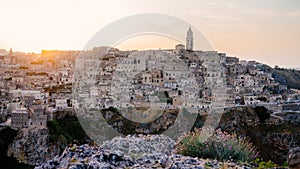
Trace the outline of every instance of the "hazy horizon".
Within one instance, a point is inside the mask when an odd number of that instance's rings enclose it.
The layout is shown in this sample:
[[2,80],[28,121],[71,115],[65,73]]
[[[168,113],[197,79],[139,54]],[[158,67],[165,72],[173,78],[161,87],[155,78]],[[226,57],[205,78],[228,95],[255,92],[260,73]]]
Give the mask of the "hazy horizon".
[[[0,12],[2,25],[0,33],[0,48],[7,49],[11,48],[15,51],[40,53],[42,49],[59,50],[82,50],[84,46],[95,33],[106,25],[124,17],[141,13],[159,13],[166,14],[180,18],[187,21],[202,32],[207,37],[214,47],[216,51],[223,52],[230,56],[235,56],[245,60],[255,60],[272,66],[277,65],[281,67],[294,68],[300,67],[300,59],[298,51],[300,47],[300,1],[294,0],[268,0],[264,1],[254,0],[246,0],[242,1],[236,0],[223,1],[219,0],[215,1],[194,0],[186,1],[181,0],[149,1],[128,0],[128,1],[117,0],[105,1],[73,1],[69,0],[63,1],[47,1],[29,0],[27,1],[15,0],[9,1],[1,1]],[[157,43],[157,40],[151,42],[155,45],[149,43],[142,47],[138,39],[138,50],[148,46],[152,47],[163,48],[170,46],[174,47],[174,42],[166,40],[160,40],[164,43]],[[148,43],[152,40],[144,40]]]
[[[136,50],[140,51],[147,50],[161,50],[174,49],[176,44],[184,44],[182,43],[175,43],[174,46],[167,47],[165,47],[169,45],[164,45],[164,46],[159,48],[151,46],[151,44],[149,48],[148,48],[144,46],[141,48],[133,47],[135,48],[123,48],[126,46],[132,44],[122,43],[115,47],[113,47],[123,51],[127,51]],[[238,56],[236,56],[230,55],[226,53],[226,56],[231,57],[236,57],[240,59],[241,60],[252,61],[256,61],[263,64],[266,64],[272,67],[278,66],[282,68],[292,69],[299,70],[300,72],[300,66],[296,67],[290,67],[280,66],[280,64],[278,64],[272,65],[258,60],[252,59],[242,58]],[[40,53],[44,50],[52,51],[50,50],[57,51],[84,51],[84,49],[50,49],[44,48],[46,49],[41,49],[41,50],[37,52],[31,51],[12,51],[15,52],[25,53],[29,54],[31,53],[38,54],[42,54]],[[3,49],[7,51],[8,53],[11,48],[8,49],[0,48],[0,50]],[[222,53],[224,53],[225,52],[219,51],[217,52]],[[105,46],[97,46],[100,47],[107,47]],[[130,41],[129,43],[131,43],[131,38]],[[196,49],[195,51],[197,51]]]

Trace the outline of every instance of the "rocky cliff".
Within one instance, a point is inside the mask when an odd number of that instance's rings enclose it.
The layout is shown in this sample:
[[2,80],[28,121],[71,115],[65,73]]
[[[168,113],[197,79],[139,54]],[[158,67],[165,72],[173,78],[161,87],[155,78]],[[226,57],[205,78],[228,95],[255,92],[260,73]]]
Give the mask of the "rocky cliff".
[[281,117],[286,121],[295,125],[300,125],[300,113],[298,112],[286,112],[284,113],[277,113],[276,115]]
[[[265,161],[271,160],[272,161],[279,164],[283,164],[286,160],[287,154],[290,149],[297,146],[300,146],[300,126],[299,121],[300,117],[300,113],[283,113],[275,115],[264,107],[240,107],[236,108],[232,108],[225,111],[219,124],[220,128],[230,133],[235,133],[243,137],[248,137],[251,143],[255,145],[260,153],[260,157]],[[124,134],[133,133],[142,133],[147,130],[136,130],[137,128],[141,128],[141,126],[129,123],[119,114],[113,111],[110,111],[114,113],[108,121],[112,126]],[[195,123],[194,127],[198,127],[201,128],[207,117],[199,115]],[[168,114],[164,114],[160,119],[164,119],[158,124],[165,124],[168,122],[173,123],[173,120],[177,117],[167,118],[161,118]],[[143,126],[150,129],[151,133],[155,133],[153,128],[161,128],[161,126],[152,127],[156,124],[155,120],[150,126]],[[176,113],[171,115],[176,116]],[[122,121],[121,125],[118,124]],[[159,135],[159,129],[157,133]],[[146,135],[148,132],[144,132]]]
[[[222,117],[219,125],[223,130],[236,133],[241,136],[249,137],[251,142],[255,145],[264,161],[271,160],[276,163],[282,164],[286,159],[288,150],[293,147],[300,146],[300,126],[298,122],[300,114],[294,113],[278,114],[274,115],[269,111],[261,107],[255,108],[245,107],[234,109],[226,110]],[[50,159],[53,159],[50,166],[55,163],[59,166],[63,166],[59,160],[68,160],[68,166],[76,166],[78,161],[83,159],[77,159],[72,152],[70,148],[66,149],[63,156],[56,156],[61,152],[58,148],[63,148],[73,140],[80,140],[86,137],[83,130],[76,129],[76,134],[72,133],[74,129],[74,124],[79,125],[77,117],[70,122],[66,121],[55,121],[58,125],[50,125],[49,129],[43,128],[38,128],[24,129],[20,131],[8,150],[8,155],[15,157],[21,162],[32,165],[38,165],[43,163]],[[103,148],[110,151],[107,155],[113,153],[125,159],[124,154],[128,154],[128,152],[134,152],[134,154],[142,149],[143,154],[151,155],[156,159],[164,158],[159,155],[155,157],[158,154],[164,154],[171,158],[173,155],[169,151],[173,145],[172,141],[159,136],[154,137],[142,136],[146,139],[157,139],[160,144],[149,144],[146,142],[142,143],[149,147],[139,147],[139,144],[133,144],[140,142],[141,138],[129,136],[125,138],[116,138],[111,141],[104,144]],[[195,123],[195,127],[201,127],[205,121],[205,116],[200,116]],[[102,163],[106,161],[97,160],[92,156],[88,156],[87,159],[96,163]],[[85,146],[81,149],[90,149],[87,151],[93,151],[100,152],[99,148],[94,149],[93,147],[87,147]],[[58,143],[65,139],[58,139],[63,136],[69,140],[61,146]],[[136,163],[136,157],[129,154],[128,160]],[[127,122],[117,128],[128,129]],[[114,127],[114,122],[113,117],[110,122]],[[173,120],[173,118],[167,118],[164,120]],[[189,157],[181,157],[180,159],[185,159]],[[67,154],[71,159],[66,159]],[[48,141],[52,138],[52,143]],[[74,161],[71,165],[70,160]],[[68,120],[73,118],[67,117]],[[72,160],[73,156],[76,160]],[[75,146],[76,151],[78,146]],[[115,119],[120,120],[119,117]]]
[[0,159],[1,169],[29,169],[33,168],[32,166],[24,164],[25,163],[20,163],[16,158],[7,156],[7,151],[9,146],[17,135],[17,131],[12,129],[9,127],[4,127],[0,126]]
[[[285,162],[287,158],[287,154],[290,149],[294,147],[300,146],[300,124],[295,121],[288,120],[290,116],[282,114],[281,113],[282,117],[272,115],[272,113],[262,107],[255,108],[245,108],[230,110],[226,112],[223,116],[219,125],[222,129],[231,133],[233,132],[239,134],[237,135],[248,137],[253,144],[257,147],[257,149],[260,153],[261,158],[265,161],[271,160],[276,163],[281,164]],[[297,119],[300,115],[300,114],[293,114],[293,119]]]
[[20,162],[31,165],[38,165],[43,163],[59,154],[59,150],[56,146],[49,144],[49,132],[47,128],[26,128],[19,131],[18,130],[18,134],[11,145],[9,146],[7,154],[14,157]]

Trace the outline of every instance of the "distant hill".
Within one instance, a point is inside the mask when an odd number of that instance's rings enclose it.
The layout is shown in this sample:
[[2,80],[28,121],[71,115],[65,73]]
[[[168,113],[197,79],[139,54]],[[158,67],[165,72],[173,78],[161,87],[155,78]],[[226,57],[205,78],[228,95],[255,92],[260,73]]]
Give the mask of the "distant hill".
[[289,86],[287,87],[289,88],[300,89],[300,70],[290,69],[281,68],[277,67],[273,68],[267,65],[262,65],[260,68],[264,71],[268,73],[272,73],[272,77],[276,80],[275,81],[281,84]]

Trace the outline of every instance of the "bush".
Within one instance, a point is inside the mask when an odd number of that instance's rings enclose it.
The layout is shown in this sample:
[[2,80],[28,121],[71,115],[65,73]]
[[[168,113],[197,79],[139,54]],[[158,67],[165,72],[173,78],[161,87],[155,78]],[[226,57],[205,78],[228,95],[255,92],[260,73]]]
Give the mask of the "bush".
[[82,128],[81,125],[76,116],[72,116],[66,115],[65,117],[47,122],[47,127],[49,128],[50,136],[50,141],[51,143],[60,144],[62,145],[69,144],[73,142],[73,140],[77,140],[80,144],[84,144],[87,143],[88,137],[85,132]]
[[268,108],[267,110],[264,106],[258,106],[254,108],[255,111],[260,120],[260,123],[265,123],[265,122],[269,117],[270,119],[270,113],[268,112]]
[[200,130],[198,129],[193,132],[187,134],[180,138],[176,146],[177,153],[187,156],[197,157],[204,158],[216,159],[220,161],[224,161],[247,162],[252,162],[257,158],[258,154],[255,150],[255,148],[247,139],[239,137],[239,139],[235,134],[231,135],[227,133],[220,130],[213,131],[212,129],[204,129]]
[[254,162],[255,165],[256,163],[257,169],[266,169],[278,167],[278,165],[269,160],[269,161],[266,162],[262,161],[258,160],[260,159],[256,159]]

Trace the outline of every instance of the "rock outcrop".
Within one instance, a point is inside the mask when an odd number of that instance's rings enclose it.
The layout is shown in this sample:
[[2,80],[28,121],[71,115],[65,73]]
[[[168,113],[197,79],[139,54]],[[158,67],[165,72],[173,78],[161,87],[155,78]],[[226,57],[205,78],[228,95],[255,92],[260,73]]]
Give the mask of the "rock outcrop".
[[[65,150],[61,156],[57,156],[53,159],[41,165],[36,167],[36,169],[50,169],[54,168],[61,169],[65,168],[74,169],[85,168],[94,169],[105,168],[109,169],[122,168],[137,168],[141,169],[156,168],[184,169],[184,168],[193,169],[216,168],[220,168],[223,166],[227,168],[235,168],[237,169],[242,168],[244,169],[251,168],[251,166],[240,166],[234,163],[225,163],[219,162],[215,160],[206,160],[197,158],[189,157],[169,152],[163,153],[158,149],[154,150],[150,152],[144,152],[140,157],[136,158],[132,158],[125,154],[120,153],[119,149],[113,147],[115,146],[121,149],[122,146],[128,144],[129,149],[133,148],[137,149],[137,152],[140,153],[147,148],[148,144],[143,144],[144,142],[148,143],[150,139],[154,147],[161,145],[163,147],[167,147],[173,144],[173,142],[165,142],[161,140],[167,141],[169,138],[156,135],[151,136],[143,136],[145,137],[137,136],[128,136],[124,138],[119,137],[105,143],[106,148],[95,146],[84,145],[78,146],[74,145],[65,149]],[[133,139],[132,145],[129,145]],[[110,150],[109,148],[113,148],[115,150]]]
[[59,151],[57,147],[49,144],[49,132],[47,128],[26,128],[19,131],[17,136],[9,147],[8,152],[8,156],[12,156],[16,158],[19,162],[23,162],[23,163],[35,166],[43,163],[59,154]]
[[226,112],[223,116],[219,125],[222,129],[230,133],[235,133],[241,136],[249,138],[251,143],[253,143],[257,149],[260,153],[261,158],[265,161],[270,160],[278,164],[282,164],[286,161],[289,150],[294,147],[300,146],[300,127],[296,120],[300,117],[300,114],[291,114],[294,116],[279,114],[267,116],[267,109],[265,113],[261,107],[258,112],[253,108],[242,108],[240,109],[230,110]]
[[134,136],[129,135],[125,137],[116,137],[113,139],[109,141],[104,142],[102,146],[102,148],[109,150],[118,154],[119,155],[123,155],[125,154],[130,157],[135,158],[145,155],[154,155],[159,153],[164,154],[171,154],[172,150],[173,150],[175,145],[175,141],[168,137],[163,135],[140,135],[142,134]]
[[299,125],[300,123],[300,113],[298,112],[282,112],[284,113],[279,113],[275,115],[282,117],[285,121],[286,121],[296,125]]

